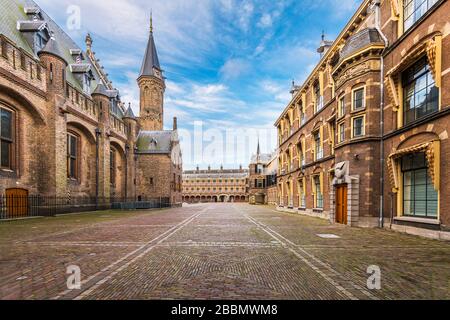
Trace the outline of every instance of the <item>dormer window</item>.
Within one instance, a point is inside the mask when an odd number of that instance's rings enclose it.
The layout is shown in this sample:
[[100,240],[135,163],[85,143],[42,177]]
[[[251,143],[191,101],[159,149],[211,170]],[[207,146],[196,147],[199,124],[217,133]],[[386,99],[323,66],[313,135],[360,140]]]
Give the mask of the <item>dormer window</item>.
[[90,94],[91,92],[91,79],[88,73],[85,73],[83,76],[83,90],[86,94]]
[[35,36],[35,51],[36,53],[43,49],[45,46],[48,40],[48,39],[43,32],[37,32]]

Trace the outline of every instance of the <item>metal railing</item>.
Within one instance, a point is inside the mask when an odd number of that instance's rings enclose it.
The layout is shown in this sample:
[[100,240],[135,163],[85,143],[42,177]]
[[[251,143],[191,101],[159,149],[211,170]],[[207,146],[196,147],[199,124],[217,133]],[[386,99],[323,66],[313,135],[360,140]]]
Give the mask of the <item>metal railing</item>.
[[62,214],[76,213],[107,210],[141,210],[163,208],[171,207],[170,198],[164,198],[106,198],[84,197],[61,197],[33,195],[29,196],[5,195],[0,195],[0,220],[25,218],[30,217],[42,217],[54,216]]

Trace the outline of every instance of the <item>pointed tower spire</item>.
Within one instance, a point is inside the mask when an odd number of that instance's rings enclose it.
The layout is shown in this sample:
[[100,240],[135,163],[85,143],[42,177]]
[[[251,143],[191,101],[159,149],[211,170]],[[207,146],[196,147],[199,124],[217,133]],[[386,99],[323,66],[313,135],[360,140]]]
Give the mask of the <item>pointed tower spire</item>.
[[260,147],[260,141],[258,136],[258,140],[257,153],[257,162],[260,162],[261,157],[259,156],[261,156]]
[[146,76],[154,76],[154,69],[161,71],[159,60],[154,39],[153,34],[153,21],[152,14],[151,12],[150,21],[150,31],[149,38],[148,42],[139,77]]

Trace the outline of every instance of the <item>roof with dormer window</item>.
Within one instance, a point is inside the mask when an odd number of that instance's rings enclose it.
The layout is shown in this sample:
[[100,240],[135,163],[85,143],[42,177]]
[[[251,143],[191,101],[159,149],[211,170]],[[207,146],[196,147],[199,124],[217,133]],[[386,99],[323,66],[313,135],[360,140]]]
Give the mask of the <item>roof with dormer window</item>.
[[108,79],[105,77],[106,73],[99,75],[104,69],[98,70],[94,65],[100,66],[97,61],[93,61],[90,56],[85,52],[32,0],[0,0],[0,6],[2,13],[0,16],[0,33],[12,41],[15,45],[23,50],[30,55],[38,59],[32,47],[33,44],[29,42],[31,32],[38,32],[44,28],[53,34],[53,41],[50,40],[40,52],[47,52],[59,56],[67,62],[67,75],[66,79],[69,84],[76,89],[82,92],[84,79],[81,75],[88,72],[91,78],[90,85],[90,92],[95,92],[99,84],[103,83],[105,90],[111,90],[111,92],[107,92],[105,96],[109,96],[119,97],[118,91],[114,89]]

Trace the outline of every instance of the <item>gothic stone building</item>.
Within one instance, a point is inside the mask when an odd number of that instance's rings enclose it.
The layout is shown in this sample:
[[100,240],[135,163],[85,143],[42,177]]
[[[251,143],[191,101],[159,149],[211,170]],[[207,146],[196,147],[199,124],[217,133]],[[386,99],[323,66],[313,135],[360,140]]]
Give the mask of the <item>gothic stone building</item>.
[[183,175],[183,201],[187,203],[231,202],[244,202],[248,201],[247,187],[248,175],[248,171],[241,168],[239,169],[228,169],[212,170],[209,166],[208,170],[200,170],[197,166],[197,170],[185,171]]
[[181,202],[181,157],[176,128],[172,131],[162,131],[162,117],[164,85],[152,33],[138,82],[141,89],[141,118],[135,118],[130,106],[126,109],[121,101],[119,91],[115,89],[92,49],[93,40],[90,36],[86,36],[86,50],[82,50],[53,20],[32,1],[16,0],[0,0],[2,11],[0,18],[0,100],[1,132],[0,195],[41,195],[65,197],[120,197],[124,198],[153,197],[170,198],[173,203]]
[[[274,199],[273,191],[276,190],[276,178],[277,168],[276,154],[262,154],[260,151],[260,147],[258,143],[257,153],[252,158],[249,167],[249,200],[250,204],[269,204],[269,202],[273,203]],[[271,192],[270,196],[270,202],[269,200],[269,192]]]
[[385,226],[390,224],[398,230],[440,238],[448,238],[450,226],[450,200],[449,175],[450,148],[448,137],[450,115],[450,2],[441,0],[365,0],[334,42],[323,40],[319,49],[321,60],[302,86],[294,86],[292,100],[277,121],[279,140],[278,204],[281,210],[293,211],[326,218],[334,222],[356,226]]

